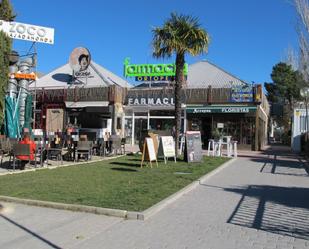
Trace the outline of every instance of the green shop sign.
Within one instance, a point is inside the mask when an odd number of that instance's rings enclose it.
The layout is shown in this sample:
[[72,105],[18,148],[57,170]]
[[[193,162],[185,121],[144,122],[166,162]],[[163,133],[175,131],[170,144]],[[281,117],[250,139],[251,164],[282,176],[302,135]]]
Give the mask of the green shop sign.
[[255,106],[210,106],[208,107],[187,107],[186,110],[187,113],[199,114],[204,113],[248,113],[257,111]]
[[[126,58],[124,62],[124,76],[127,77],[145,77],[149,76],[150,77],[171,76],[175,76],[176,70],[176,65],[174,64],[130,64],[129,59],[130,58]],[[184,75],[188,75],[188,64],[184,64]]]

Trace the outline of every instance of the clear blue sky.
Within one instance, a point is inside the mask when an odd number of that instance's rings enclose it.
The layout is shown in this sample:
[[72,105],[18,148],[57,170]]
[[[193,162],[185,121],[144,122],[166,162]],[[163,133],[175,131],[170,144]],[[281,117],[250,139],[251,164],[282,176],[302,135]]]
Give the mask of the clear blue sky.
[[[296,28],[297,20],[294,8],[291,4],[292,0],[160,0],[153,1],[139,0],[122,1],[118,0],[111,1],[95,0],[82,1],[78,0],[55,0],[51,1],[33,0],[11,0],[17,16],[16,21],[42,26],[55,28],[55,45],[50,45],[38,43],[38,65],[37,70],[46,73],[68,62],[69,54],[75,47],[82,46],[87,47],[90,51],[94,61],[122,77],[123,71],[123,62],[125,57],[131,57],[131,63],[155,63],[162,62],[152,58],[151,42],[152,38],[151,28],[157,26],[161,26],[166,18],[174,11],[184,14],[189,14],[199,18],[202,25],[210,34],[211,40],[208,54],[197,57],[187,56],[186,60],[189,64],[205,58],[238,77],[249,82],[263,83],[270,80],[271,67],[284,58],[286,49],[291,46],[297,48],[297,39]],[[14,41],[14,48],[21,53],[28,51],[32,42],[21,41]],[[173,62],[173,58],[163,61],[167,63]]]

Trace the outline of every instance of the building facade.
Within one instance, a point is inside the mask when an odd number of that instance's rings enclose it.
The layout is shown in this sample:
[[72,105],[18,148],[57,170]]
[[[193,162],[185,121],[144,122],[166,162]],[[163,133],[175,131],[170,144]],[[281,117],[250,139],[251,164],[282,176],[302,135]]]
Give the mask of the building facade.
[[91,60],[88,67],[81,72],[76,73],[68,63],[42,77],[36,82],[29,86],[36,100],[35,107],[35,129],[43,129],[49,132],[53,132],[61,130],[65,130],[67,126],[86,129],[104,129],[104,132],[117,133],[121,134],[124,129],[122,121],[124,117],[123,104],[125,94],[130,84],[124,80]]
[[[201,131],[203,148],[207,148],[208,140],[217,135],[223,135],[230,136],[238,142],[240,148],[247,149],[258,150],[262,148],[267,141],[267,130],[269,111],[269,106],[264,94],[260,85],[251,85],[228,73],[210,62],[202,61],[189,66],[187,82],[182,91],[182,124],[181,131],[182,133],[188,130],[197,130]],[[174,92],[172,83],[154,82],[148,82],[139,85],[128,90],[124,107],[125,113],[125,135],[127,139],[131,144],[138,144],[143,135],[146,130],[165,131],[169,131],[172,135],[174,124]]]
[[301,140],[302,134],[305,134],[309,129],[308,130],[309,125],[307,122],[309,121],[307,116],[306,113],[306,109],[302,108],[295,108],[293,114],[292,119],[292,123],[291,146],[293,151],[298,153],[301,152]]

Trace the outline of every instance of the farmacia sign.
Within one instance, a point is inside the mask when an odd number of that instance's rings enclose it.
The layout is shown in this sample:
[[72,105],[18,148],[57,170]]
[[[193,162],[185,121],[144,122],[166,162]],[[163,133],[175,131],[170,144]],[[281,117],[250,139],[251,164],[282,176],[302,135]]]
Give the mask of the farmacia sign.
[[[174,64],[130,64],[129,62],[129,58],[126,58],[124,62],[124,76],[127,77],[136,77],[139,81],[141,80],[137,77],[159,77],[156,79],[160,80],[159,76],[160,77],[175,76],[176,72],[176,65]],[[185,64],[184,69],[184,75],[188,75],[188,64]],[[154,78],[144,78],[145,80],[146,81]]]
[[169,106],[174,105],[174,99],[172,98],[165,97],[161,98],[157,97],[155,98],[151,97],[145,98],[141,97],[133,98],[128,97],[128,106],[146,106],[144,105],[151,106]]

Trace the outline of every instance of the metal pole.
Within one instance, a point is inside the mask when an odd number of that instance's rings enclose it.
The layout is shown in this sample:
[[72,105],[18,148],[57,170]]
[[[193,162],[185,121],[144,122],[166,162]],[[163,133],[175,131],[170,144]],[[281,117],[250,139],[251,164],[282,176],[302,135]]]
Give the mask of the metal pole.
[[37,128],[35,127],[36,119],[36,93],[37,89],[36,85],[37,79],[36,69],[37,65],[36,67],[37,61],[37,55],[36,44],[34,41],[33,45],[34,51],[35,60],[36,60],[34,65],[35,77],[35,89],[34,93],[33,108],[33,129]]
[[305,99],[306,116],[305,122],[306,132],[306,142],[308,142],[308,134],[309,130],[308,123],[308,96],[306,96]]

